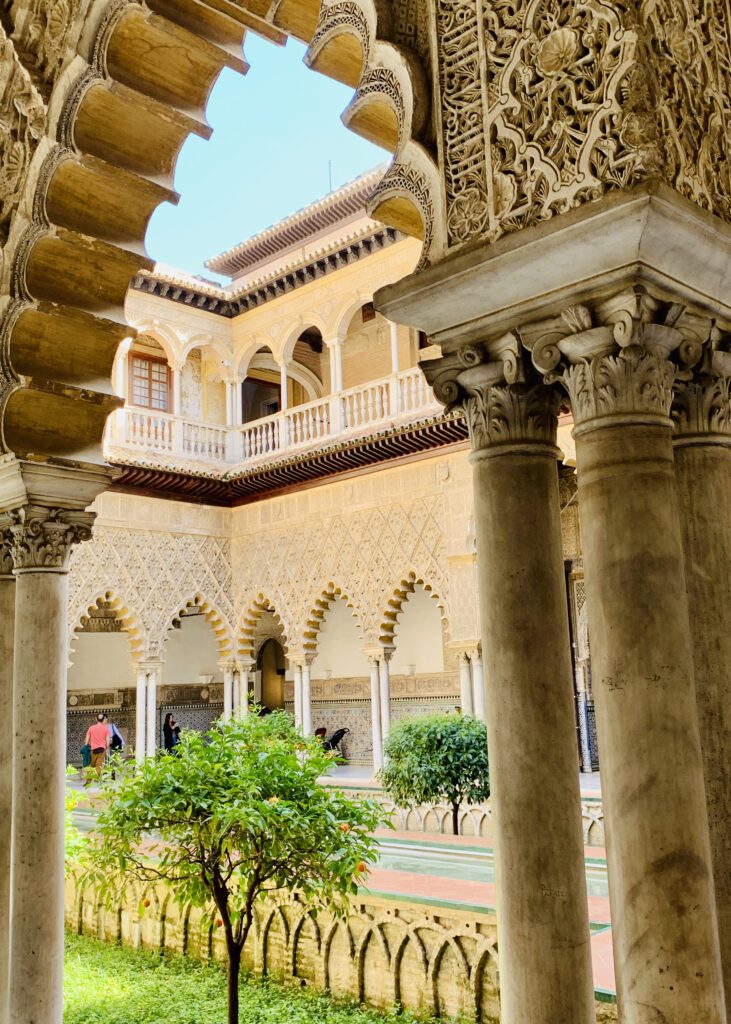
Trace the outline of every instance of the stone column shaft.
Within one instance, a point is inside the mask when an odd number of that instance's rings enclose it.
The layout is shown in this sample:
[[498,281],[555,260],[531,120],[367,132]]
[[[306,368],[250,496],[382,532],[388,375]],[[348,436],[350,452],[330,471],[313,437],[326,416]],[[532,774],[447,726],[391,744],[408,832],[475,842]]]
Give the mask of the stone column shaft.
[[575,734],[567,607],[564,592],[556,445],[558,398],[542,386],[493,387],[482,383],[483,366],[470,372],[466,410],[471,432],[481,625],[486,682],[486,709],[495,831],[502,1023],[511,1024],[591,1024],[595,1018]]
[[371,717],[373,755],[373,765],[374,773],[383,766],[383,743],[381,725],[380,692],[379,667],[377,660],[370,658],[370,683]]
[[380,656],[378,665],[379,675],[380,717],[380,722],[382,743],[385,743],[390,727],[391,716],[390,711],[390,668],[389,666],[390,654],[384,654]]
[[304,734],[308,736],[312,734],[312,712],[311,689],[311,662],[308,658],[302,666],[302,729]]
[[13,729],[13,822],[12,899],[9,1018],[15,1024],[61,1024],[63,996],[63,954],[65,762],[67,631],[67,609],[68,579],[66,572],[20,571],[16,584]]
[[12,818],[13,678],[13,660],[15,613],[15,578],[11,575],[12,563],[9,543],[0,538],[0,706],[4,709],[0,721],[0,1024],[10,1024],[7,1001],[8,997],[10,945],[9,941],[11,902],[11,830]]
[[474,713],[475,717],[482,721],[486,720],[485,703],[485,689],[483,667],[481,654],[477,653],[472,655],[471,660]]
[[702,751],[720,945],[727,1008],[731,1006],[731,514],[731,380],[714,375],[700,383],[677,386],[675,408],[676,432],[674,453],[684,546],[701,747]]
[[461,652],[458,657],[459,665],[460,689],[460,698],[462,714],[472,716],[474,713],[473,690],[472,685],[472,676],[469,656],[465,653]]
[[602,791],[608,838],[607,850],[617,991],[621,1024],[686,1024],[689,1020],[720,1024],[725,1018],[699,731],[697,719],[688,606],[669,415],[675,369],[667,359],[634,346],[618,355],[598,356],[571,367],[566,377],[574,411],[580,519],[592,650],[593,687],[602,770]]
[[146,712],[147,690],[147,670],[138,667],[136,673],[136,698],[135,741],[135,760],[138,765],[144,761],[146,749],[145,741],[146,735]]
[[234,667],[226,664],[223,668],[223,717],[225,721],[229,721],[232,717],[234,706]]
[[154,757],[159,747],[157,701],[158,667],[151,667],[148,672],[147,687],[146,741],[146,756]]
[[295,725],[302,729],[303,721],[302,717],[303,713],[302,688],[302,664],[294,664],[294,711]]

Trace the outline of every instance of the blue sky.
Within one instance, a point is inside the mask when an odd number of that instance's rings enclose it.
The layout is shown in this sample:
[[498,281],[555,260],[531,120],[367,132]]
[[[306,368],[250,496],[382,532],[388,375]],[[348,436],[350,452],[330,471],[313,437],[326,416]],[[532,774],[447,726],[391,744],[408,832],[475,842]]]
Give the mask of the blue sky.
[[181,197],[178,207],[165,203],[153,215],[147,234],[147,252],[154,259],[209,278],[217,277],[205,268],[202,261],[230,247],[329,191],[328,161],[334,189],[388,158],[388,154],[345,129],[339,118],[352,96],[352,90],[306,68],[302,61],[306,47],[292,40],[282,48],[249,34],[244,50],[251,69],[245,77],[225,69],[212,92],[207,113],[214,132],[209,142],[192,136],[185,144],[176,167],[175,186]]

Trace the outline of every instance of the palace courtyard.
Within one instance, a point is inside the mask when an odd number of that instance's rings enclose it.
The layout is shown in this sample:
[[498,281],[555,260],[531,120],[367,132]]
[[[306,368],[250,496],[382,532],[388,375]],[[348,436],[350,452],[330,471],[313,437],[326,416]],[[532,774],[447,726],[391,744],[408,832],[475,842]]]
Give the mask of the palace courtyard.
[[[175,908],[165,894],[132,890],[111,909],[64,875],[66,765],[79,766],[88,726],[103,714],[118,727],[138,779],[162,763],[173,725],[198,732],[276,711],[305,747],[316,736],[337,746],[343,762],[324,782],[386,805],[396,831],[379,834],[378,860],[351,897],[347,924],[329,906],[313,916],[296,895],[256,909],[245,968],[368,1005],[508,1024],[728,1024],[731,1001],[731,96],[731,7],[707,0],[8,0],[0,18],[0,862],[0,1024],[62,1024],[65,930],[195,960],[220,959],[224,944],[199,907]],[[152,261],[145,239],[156,208],[178,202],[176,166],[186,140],[202,143],[212,134],[206,111],[216,83],[249,72],[246,47],[302,45],[306,70],[344,87],[343,126],[389,155],[300,203],[280,195],[277,215],[205,257],[205,274]],[[446,806],[393,807],[376,778],[398,724],[437,712],[485,723],[490,767],[490,802],[462,810],[455,838]],[[251,101],[276,130],[280,91],[255,89]],[[262,164],[246,204],[254,209],[275,169]],[[93,830],[93,785],[74,815]],[[325,160],[314,137],[291,161]],[[226,196],[209,193],[210,209],[226,210]],[[292,754],[291,779],[308,759]]]

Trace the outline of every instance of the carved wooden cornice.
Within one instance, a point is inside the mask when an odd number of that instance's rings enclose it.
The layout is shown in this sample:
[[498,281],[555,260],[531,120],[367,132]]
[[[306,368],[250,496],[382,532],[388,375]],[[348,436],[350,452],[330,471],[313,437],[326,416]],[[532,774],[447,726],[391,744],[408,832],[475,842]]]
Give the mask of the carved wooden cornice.
[[404,234],[391,228],[383,228],[368,234],[328,253],[317,257],[240,292],[197,288],[193,285],[169,280],[163,275],[148,273],[136,274],[130,286],[135,290],[206,311],[228,318],[232,318],[354,263],[365,257],[389,247],[404,238]]

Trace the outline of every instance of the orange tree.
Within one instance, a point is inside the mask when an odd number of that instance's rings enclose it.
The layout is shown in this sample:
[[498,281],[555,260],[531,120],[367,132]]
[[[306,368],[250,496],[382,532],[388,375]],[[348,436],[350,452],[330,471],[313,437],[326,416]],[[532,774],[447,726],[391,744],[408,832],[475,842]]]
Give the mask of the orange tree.
[[459,814],[462,803],[473,804],[489,799],[490,790],[486,725],[474,717],[438,713],[405,720],[390,730],[384,748],[385,763],[378,776],[381,783],[396,804],[402,806],[443,801],[451,805],[453,834],[459,834]]
[[371,833],[383,823],[383,811],[370,801],[352,801],[319,781],[333,762],[317,740],[305,740],[284,711],[263,717],[251,715],[226,723],[217,723],[208,733],[184,732],[175,753],[146,760],[110,791],[107,805],[100,815],[81,882],[92,882],[104,900],[119,899],[125,882],[130,876],[145,884],[167,882],[179,905],[216,906],[216,924],[223,928],[228,959],[228,1024],[239,1024],[239,977],[242,952],[254,922],[255,902],[294,890],[313,905],[327,905],[337,914],[346,913],[349,894],[357,892],[359,879],[376,858],[376,843]]

